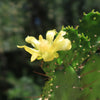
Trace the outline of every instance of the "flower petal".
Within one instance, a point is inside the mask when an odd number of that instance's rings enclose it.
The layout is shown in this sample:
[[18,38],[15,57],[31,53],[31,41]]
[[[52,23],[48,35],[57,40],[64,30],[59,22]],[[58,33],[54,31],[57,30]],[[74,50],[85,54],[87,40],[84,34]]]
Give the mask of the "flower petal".
[[37,60],[41,60],[42,58],[43,57],[39,56],[38,55]]
[[71,41],[69,39],[65,39],[61,42],[60,43],[60,49],[58,50],[70,50],[72,46],[71,45]]
[[45,52],[42,56],[42,57],[45,62],[50,61],[51,61],[55,58],[59,57],[58,53],[54,52],[50,51],[52,52]]
[[32,55],[31,58],[31,62],[32,62],[39,56],[39,52],[36,50],[31,48],[24,45],[25,46],[16,46],[19,48],[23,48],[29,53]]
[[41,42],[43,40],[43,36],[41,35],[39,35],[39,41]]
[[32,46],[34,46],[37,50],[39,47],[39,42],[35,37],[31,36],[27,36],[25,39],[25,41],[32,44]]
[[25,41],[32,44],[35,48],[31,48],[27,46],[23,45],[25,46],[16,46],[19,48],[23,48],[29,53],[32,55],[31,58],[31,62],[37,59],[39,60],[42,59],[46,62],[47,61],[52,61],[53,59],[58,57],[59,56],[57,52],[57,51],[62,50],[67,50],[71,49],[71,41],[68,39],[64,39],[64,38],[63,36],[67,33],[64,31],[60,31],[56,38],[54,39],[56,40],[53,40],[55,35],[56,35],[57,31],[56,33],[56,30],[51,30],[49,31],[48,31],[46,35],[46,39],[43,39],[42,35],[39,35],[39,40],[38,40],[34,37],[30,36],[26,37]]
[[31,54],[36,53],[40,52],[39,51],[31,48],[30,47],[23,45],[25,46],[16,46],[19,48],[24,48],[25,50],[26,51]]
[[63,36],[67,33],[65,31],[60,31],[59,35]]
[[53,45],[54,45],[56,51],[63,50],[67,50],[71,49],[71,41],[68,39],[64,39],[63,35],[65,35],[65,32],[61,31],[58,35],[54,41]]
[[57,33],[55,29],[53,30],[48,31],[46,35],[46,39],[51,42],[53,41],[54,37],[56,34]]
[[60,31],[56,38],[55,38],[54,42],[55,42],[62,38],[66,33],[65,31]]
[[37,59],[38,55],[39,54],[36,53],[32,54],[31,58],[31,62],[32,62]]

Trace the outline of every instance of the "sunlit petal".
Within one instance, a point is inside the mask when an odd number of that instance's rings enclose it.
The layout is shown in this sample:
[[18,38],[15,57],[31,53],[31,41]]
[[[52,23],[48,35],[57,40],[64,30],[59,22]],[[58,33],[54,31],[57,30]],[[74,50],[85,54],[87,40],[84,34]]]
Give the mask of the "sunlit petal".
[[56,30],[51,30],[47,32],[46,36],[46,40],[49,40],[47,41],[52,42],[54,38],[54,37],[56,34],[57,33]]
[[55,38],[54,42],[55,42],[62,39],[60,38],[64,38],[62,37],[67,33],[64,31],[60,31],[56,38]]
[[55,52],[54,49],[51,49],[45,52],[44,53],[42,56],[43,60],[46,61],[51,61],[55,58],[59,57],[58,53]]
[[38,55],[37,60],[41,60],[42,58],[43,57],[39,56]]
[[54,56],[56,57],[54,58],[56,58],[60,57],[59,56],[58,52],[57,54],[56,52]]
[[63,36],[67,34],[66,33],[65,31],[61,31],[60,30],[59,35]]
[[39,41],[41,42],[43,39],[42,35],[39,35]]
[[39,47],[39,42],[35,37],[31,36],[27,36],[25,39],[25,41],[31,44],[33,44],[31,45],[38,49]]
[[62,50],[70,50],[72,48],[71,41],[69,39],[65,39],[65,45]]
[[71,48],[71,41],[68,39],[60,38],[60,39],[55,42],[54,41],[54,46],[57,51],[62,50],[70,50]]
[[44,61],[51,61],[56,57],[54,55],[46,54],[42,56]]
[[36,58],[39,56],[38,53],[33,53],[31,57],[31,61],[32,63],[35,59],[36,61]]
[[24,48],[28,53],[33,54],[34,53],[38,53],[38,50],[36,50],[27,46],[23,45],[25,46],[16,46],[19,48]]

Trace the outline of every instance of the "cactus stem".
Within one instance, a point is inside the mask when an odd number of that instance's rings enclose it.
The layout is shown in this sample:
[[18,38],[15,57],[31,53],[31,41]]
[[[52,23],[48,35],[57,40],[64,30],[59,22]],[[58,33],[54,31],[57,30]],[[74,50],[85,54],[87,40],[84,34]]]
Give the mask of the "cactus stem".
[[97,81],[97,80],[94,81],[82,87],[82,89],[88,88],[88,87]]
[[77,88],[81,89],[81,87],[72,86],[74,87],[71,88],[75,88],[73,89]]
[[82,75],[79,76],[82,77],[91,73],[96,71],[96,69],[94,69],[90,71],[82,74]]

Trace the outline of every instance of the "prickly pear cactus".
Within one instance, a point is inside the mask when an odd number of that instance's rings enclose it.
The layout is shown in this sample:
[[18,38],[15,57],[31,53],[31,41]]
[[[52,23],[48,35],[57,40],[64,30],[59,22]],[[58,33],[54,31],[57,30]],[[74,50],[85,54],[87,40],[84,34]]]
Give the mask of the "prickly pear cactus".
[[52,60],[54,61],[44,63],[42,64],[42,68],[48,77],[49,79],[49,81],[47,81],[43,89],[42,100],[100,100],[100,57],[99,53],[95,52],[99,49],[100,45],[100,13],[92,11],[93,12],[91,12],[87,14],[84,13],[83,17],[80,21],[79,25],[74,28],[70,26],[60,29],[68,33],[64,36],[72,41],[72,49],[68,51],[59,51],[59,58]]

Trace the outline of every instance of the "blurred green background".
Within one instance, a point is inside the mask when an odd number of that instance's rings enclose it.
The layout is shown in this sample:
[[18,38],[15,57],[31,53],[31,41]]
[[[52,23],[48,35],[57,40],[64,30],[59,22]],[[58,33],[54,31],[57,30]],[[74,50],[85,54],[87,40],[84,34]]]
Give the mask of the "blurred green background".
[[41,75],[41,73],[44,74],[44,73],[40,66],[40,63],[37,61],[30,63],[30,56],[28,53],[21,49],[21,50],[16,47],[16,45],[21,45],[26,44],[24,40],[27,35],[31,35],[37,37],[37,39],[39,34],[43,34],[45,38],[46,31],[52,29],[57,29],[58,32],[61,29],[62,25],[67,26],[67,25],[71,25],[75,26],[78,25],[79,21],[81,18],[84,12],[88,13],[89,12],[93,9],[100,11],[100,0],[0,0],[0,100],[38,100],[37,97],[41,95],[42,89],[44,85],[45,81],[47,81],[48,77]]

